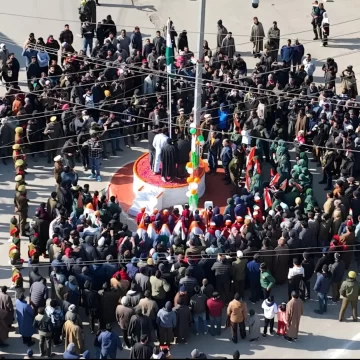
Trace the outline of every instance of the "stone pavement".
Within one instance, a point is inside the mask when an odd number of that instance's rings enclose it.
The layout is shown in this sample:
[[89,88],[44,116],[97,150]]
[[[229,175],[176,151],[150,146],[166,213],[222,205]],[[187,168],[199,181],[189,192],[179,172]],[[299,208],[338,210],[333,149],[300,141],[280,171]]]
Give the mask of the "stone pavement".
[[[237,47],[247,62],[250,73],[256,61],[251,56],[251,46],[248,41],[252,16],[258,16],[266,32],[275,19],[282,32],[282,45],[288,37],[293,38],[298,37],[301,42],[305,44],[305,51],[312,53],[314,59],[318,59],[315,81],[322,82],[321,67],[324,59],[330,56],[335,58],[341,72],[348,64],[353,64],[355,72],[360,64],[358,49],[359,39],[356,34],[360,19],[356,20],[360,9],[360,3],[352,0],[343,0],[325,4],[332,26],[330,44],[328,48],[320,48],[320,42],[314,42],[310,23],[311,1],[307,2],[292,0],[287,1],[273,0],[269,2],[261,1],[258,9],[252,9],[250,0],[245,1],[224,0],[220,3],[214,0],[207,0],[205,37],[213,49],[216,39],[216,22],[221,18],[228,30],[233,32]],[[360,335],[357,324],[351,322],[337,323],[339,305],[329,305],[329,312],[321,318],[312,311],[317,306],[315,293],[313,299],[305,303],[305,313],[300,326],[301,333],[298,342],[290,344],[281,338],[268,337],[250,345],[248,341],[241,341],[236,345],[230,341],[229,330],[224,331],[220,337],[213,338],[209,335],[191,336],[187,345],[174,346],[171,351],[174,357],[190,357],[191,349],[198,348],[212,358],[231,357],[234,350],[238,349],[242,357],[283,358],[291,357],[300,358],[360,358]],[[36,37],[46,37],[51,34],[57,37],[65,23],[69,23],[74,34],[80,33],[77,10],[78,1],[40,0],[28,0],[19,2],[7,2],[7,6],[0,13],[0,42],[6,43],[10,51],[14,51],[23,68],[24,62],[21,56],[22,46],[29,33],[34,32]],[[103,6],[98,8],[98,21],[111,13],[118,29],[124,28],[131,32],[135,25],[139,25],[144,37],[153,37],[157,29],[162,27],[170,15],[179,31],[186,29],[189,33],[190,50],[195,50],[198,19],[198,1],[184,0],[134,0],[134,5],[128,0],[104,0]],[[0,275],[1,285],[10,285],[10,268],[8,264],[8,235],[9,219],[13,215],[14,177],[13,167],[0,165],[0,245],[2,249],[0,256]],[[33,214],[36,206],[47,199],[50,193],[54,188],[53,169],[43,158],[37,164],[30,161],[27,179],[31,206],[29,217]],[[146,144],[137,143],[138,147],[127,149],[120,155],[102,163],[102,183],[91,182],[91,190],[101,190],[106,186],[111,175],[121,166],[136,159],[146,149]],[[18,358],[23,356],[26,350],[18,334],[10,333],[9,346],[5,352],[7,358]],[[318,183],[319,179],[319,168],[314,168],[314,190],[320,202],[326,197]],[[274,291],[276,302],[286,301],[287,287],[277,287]],[[85,321],[85,341],[87,349],[93,350],[93,337],[89,332]],[[80,184],[89,183],[87,176],[79,166]],[[22,240],[22,256],[27,260],[27,240]],[[81,45],[81,37],[75,36],[75,48],[79,49]],[[65,348],[61,346],[53,350],[61,356]],[[253,307],[261,315],[261,303]],[[120,358],[128,358],[128,351],[123,351]],[[27,286],[27,269],[24,269],[25,287]],[[20,79],[26,79],[23,71]],[[33,352],[38,353],[36,344]],[[47,274],[47,267],[41,270]]]

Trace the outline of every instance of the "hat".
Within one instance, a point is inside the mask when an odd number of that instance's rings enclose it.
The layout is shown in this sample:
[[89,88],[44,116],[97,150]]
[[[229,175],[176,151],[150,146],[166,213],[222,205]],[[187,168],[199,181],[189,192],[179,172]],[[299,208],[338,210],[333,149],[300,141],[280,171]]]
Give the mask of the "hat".
[[137,259],[138,258],[134,257],[131,259],[131,263],[137,263]]
[[204,118],[207,119],[211,118],[211,114],[206,114],[205,113]]
[[16,127],[15,129],[15,133],[22,133],[23,132],[23,128],[21,127]]
[[69,311],[71,312],[75,312],[76,308],[77,307],[73,304],[71,304],[68,308]]
[[22,180],[23,178],[23,176],[21,175],[17,175],[14,180],[16,181],[14,182],[18,182]]
[[21,192],[26,192],[26,188],[25,185],[21,185],[18,187],[18,191]]
[[228,220],[225,221],[225,224],[232,224],[232,221],[228,219]]
[[19,150],[21,147],[21,145],[19,144],[14,144],[12,147],[13,150]]
[[237,216],[236,219],[238,222],[242,222],[243,220],[244,219],[240,216]]
[[111,96],[111,92],[109,90],[105,90],[104,93],[105,97],[107,97]]
[[33,350],[30,348],[29,348],[26,353],[28,357],[29,355],[29,357],[33,356]]
[[260,269],[266,269],[267,267],[266,263],[264,262],[260,264]]
[[65,104],[62,106],[62,110],[68,110],[69,108],[69,104]]
[[349,220],[346,222],[346,226],[352,226],[353,225],[353,221]]
[[17,228],[13,228],[10,232],[11,237],[12,236],[16,234],[19,230]]
[[58,156],[54,157],[53,161],[54,159],[54,162],[58,162],[63,160],[62,159],[61,155],[56,155]]
[[179,113],[184,112],[184,109],[182,107],[180,110],[179,108]]
[[54,122],[58,119],[57,118],[56,116],[52,116],[51,118],[50,116],[50,122]]
[[148,258],[147,261],[147,265],[148,265],[152,266],[154,263],[152,258]]
[[59,245],[60,242],[58,237],[56,237],[52,239],[52,243],[58,245]]
[[24,161],[21,159],[20,159],[16,161],[15,164],[16,167],[23,166],[24,165]]
[[349,271],[348,276],[348,278],[352,279],[356,279],[356,272],[354,271]]
[[200,351],[197,349],[195,349],[191,351],[191,358],[198,358],[200,355]]
[[242,258],[243,256],[243,252],[239,250],[237,252],[237,256],[238,258]]

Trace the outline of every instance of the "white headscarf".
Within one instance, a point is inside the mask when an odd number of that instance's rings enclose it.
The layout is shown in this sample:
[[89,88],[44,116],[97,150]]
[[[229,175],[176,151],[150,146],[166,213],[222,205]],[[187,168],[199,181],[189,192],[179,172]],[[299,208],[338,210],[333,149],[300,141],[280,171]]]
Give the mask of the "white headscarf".
[[323,15],[322,25],[325,24],[330,24],[329,21],[328,15],[327,12],[324,12]]

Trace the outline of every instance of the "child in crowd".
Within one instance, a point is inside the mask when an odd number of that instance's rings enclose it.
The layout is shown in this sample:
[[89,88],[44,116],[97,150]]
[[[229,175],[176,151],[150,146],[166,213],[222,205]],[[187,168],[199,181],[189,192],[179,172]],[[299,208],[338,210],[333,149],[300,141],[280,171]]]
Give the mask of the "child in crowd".
[[274,300],[273,296],[269,296],[268,298],[264,300],[262,304],[262,308],[264,309],[264,313],[265,321],[264,326],[263,337],[266,337],[267,333],[267,329],[270,324],[270,334],[273,334],[274,330],[273,331],[275,314],[277,314],[278,310],[277,305],[274,301]]
[[250,309],[249,313],[249,317],[247,318],[246,323],[248,325],[249,329],[250,342],[253,342],[258,340],[260,335],[260,319],[253,309]]
[[287,303],[283,302],[282,303],[278,309],[277,315],[278,325],[277,331],[277,335],[281,335],[284,336],[286,332],[286,304]]

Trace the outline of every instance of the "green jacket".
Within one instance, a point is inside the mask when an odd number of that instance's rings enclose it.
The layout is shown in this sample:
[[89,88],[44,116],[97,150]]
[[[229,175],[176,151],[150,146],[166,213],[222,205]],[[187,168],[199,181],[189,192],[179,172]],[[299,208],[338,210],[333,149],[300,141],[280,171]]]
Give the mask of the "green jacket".
[[271,273],[270,272],[266,270],[267,271],[261,272],[260,277],[260,283],[262,288],[267,288],[271,289],[275,284],[275,280]]
[[356,280],[347,278],[344,282],[343,280],[343,282],[340,289],[340,294],[344,297],[351,301],[357,301],[360,294],[360,288],[359,284]]

